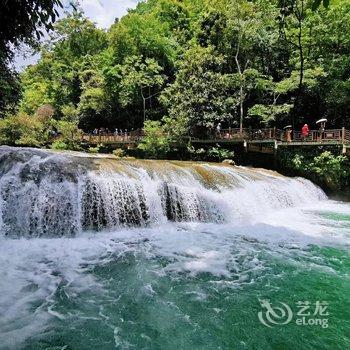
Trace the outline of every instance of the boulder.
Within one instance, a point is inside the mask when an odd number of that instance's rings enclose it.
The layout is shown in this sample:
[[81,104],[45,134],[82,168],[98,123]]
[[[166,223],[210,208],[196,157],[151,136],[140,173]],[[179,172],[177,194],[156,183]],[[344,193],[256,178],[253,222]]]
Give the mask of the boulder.
[[231,159],[226,159],[222,161],[222,163],[234,166],[235,164],[235,162]]

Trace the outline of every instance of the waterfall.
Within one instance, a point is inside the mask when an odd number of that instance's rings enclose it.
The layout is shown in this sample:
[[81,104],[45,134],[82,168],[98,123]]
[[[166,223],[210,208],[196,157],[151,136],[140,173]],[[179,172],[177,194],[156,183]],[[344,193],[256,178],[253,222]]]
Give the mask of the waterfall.
[[106,156],[91,156],[79,153],[57,152],[22,148],[0,147],[0,231],[2,235],[13,237],[47,237],[72,236],[85,231],[111,230],[120,227],[129,227],[155,225],[168,221],[180,222],[185,221],[222,223],[234,221],[244,217],[259,215],[271,210],[301,205],[325,199],[325,194],[309,181],[301,178],[287,178],[273,172],[219,164],[161,161],[119,160]]

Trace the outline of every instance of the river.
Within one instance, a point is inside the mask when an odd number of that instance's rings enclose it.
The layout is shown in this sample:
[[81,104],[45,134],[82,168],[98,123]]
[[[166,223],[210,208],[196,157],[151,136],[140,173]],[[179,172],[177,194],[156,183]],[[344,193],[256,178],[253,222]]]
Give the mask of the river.
[[218,164],[161,161],[119,160],[111,157],[0,146],[0,349],[9,349],[290,349],[350,349],[350,280],[350,207],[349,203],[329,200],[320,188],[303,178],[288,178],[271,171]]

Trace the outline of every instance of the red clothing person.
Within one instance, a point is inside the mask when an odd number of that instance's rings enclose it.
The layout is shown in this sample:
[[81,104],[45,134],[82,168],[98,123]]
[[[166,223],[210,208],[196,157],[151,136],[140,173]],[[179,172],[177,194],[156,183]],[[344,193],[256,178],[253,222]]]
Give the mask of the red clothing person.
[[305,124],[302,128],[301,134],[303,139],[306,139],[304,138],[308,137],[309,133],[309,128],[307,124]]

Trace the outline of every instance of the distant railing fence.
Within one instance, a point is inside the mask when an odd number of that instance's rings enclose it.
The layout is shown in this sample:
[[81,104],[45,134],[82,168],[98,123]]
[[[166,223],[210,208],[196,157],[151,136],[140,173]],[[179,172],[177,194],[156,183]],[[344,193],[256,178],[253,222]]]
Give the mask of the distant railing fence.
[[[238,128],[229,128],[218,130],[211,135],[205,138],[209,140],[240,140],[265,141],[274,140],[287,142],[288,140],[286,131],[274,128],[256,129],[245,129],[241,130]],[[318,130],[310,130],[307,136],[303,136],[300,131],[292,131],[291,138],[291,142],[314,142],[331,141],[345,143],[350,143],[350,131],[344,128],[340,129],[331,129],[321,132]],[[130,143],[139,142],[144,135],[143,130],[137,130],[133,131],[120,133],[109,133],[89,134],[87,133],[82,135],[82,141],[86,142],[90,144],[109,143]],[[185,134],[183,138],[189,138]],[[191,137],[191,139],[197,139],[199,138]]]

